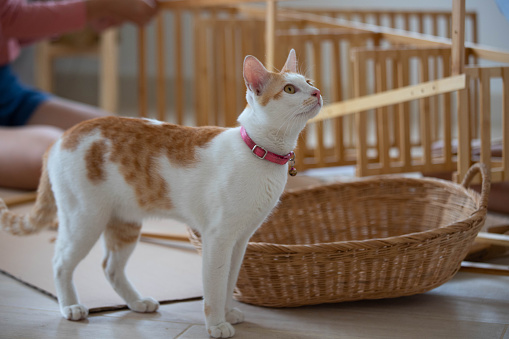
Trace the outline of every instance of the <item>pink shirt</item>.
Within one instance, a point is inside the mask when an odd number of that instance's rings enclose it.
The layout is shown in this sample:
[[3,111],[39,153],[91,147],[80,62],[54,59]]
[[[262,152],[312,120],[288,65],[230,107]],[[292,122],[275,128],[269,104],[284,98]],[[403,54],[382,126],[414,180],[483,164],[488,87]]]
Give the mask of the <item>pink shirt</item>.
[[86,26],[86,6],[84,0],[67,0],[55,2],[37,2],[27,3],[26,0],[0,0],[0,66],[10,63],[19,55],[20,47],[24,44],[40,39],[82,29]]

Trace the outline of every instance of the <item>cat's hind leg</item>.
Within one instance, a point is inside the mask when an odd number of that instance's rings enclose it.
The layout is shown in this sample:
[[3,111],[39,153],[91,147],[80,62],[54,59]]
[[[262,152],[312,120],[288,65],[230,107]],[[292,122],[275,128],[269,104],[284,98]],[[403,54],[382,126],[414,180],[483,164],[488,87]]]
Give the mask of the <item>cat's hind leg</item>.
[[79,303],[78,297],[73,280],[73,274],[76,267],[89,252],[101,235],[104,225],[100,216],[81,215],[77,213],[71,218],[59,213],[59,228],[53,260],[53,265],[55,285],[61,313],[66,319],[75,321],[85,319],[88,315],[88,309]]
[[142,298],[126,276],[125,269],[128,260],[137,244],[141,228],[141,224],[122,221],[114,218],[108,224],[104,233],[105,257],[103,263],[103,268],[106,276],[114,289],[125,301],[130,309],[137,312],[154,312],[159,308],[159,304],[154,298]]

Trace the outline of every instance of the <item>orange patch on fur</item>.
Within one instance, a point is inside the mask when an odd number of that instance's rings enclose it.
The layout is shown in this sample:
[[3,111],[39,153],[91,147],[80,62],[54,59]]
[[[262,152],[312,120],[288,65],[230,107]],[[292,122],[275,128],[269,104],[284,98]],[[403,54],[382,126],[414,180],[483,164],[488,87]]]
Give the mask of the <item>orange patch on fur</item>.
[[[102,137],[110,141],[111,146],[109,159],[103,159],[119,164],[120,171],[127,183],[133,187],[140,207],[150,209],[172,209],[172,203],[168,196],[169,188],[157,168],[156,159],[161,156],[166,156],[174,166],[191,167],[197,161],[196,154],[197,147],[204,147],[215,137],[226,129],[218,127],[192,127],[180,126],[167,123],[155,124],[147,120],[116,117],[106,117],[83,122],[65,133],[62,142],[62,149],[74,150],[78,147],[82,139],[94,132],[99,132]],[[90,159],[87,159],[88,174],[98,179],[102,173],[99,169],[101,164],[99,160],[99,144],[95,150],[89,149]],[[95,159],[91,154],[95,153]]]
[[280,91],[274,95],[272,99],[274,100],[278,100],[282,98],[283,94],[283,91],[285,90],[282,90]]
[[43,157],[43,168],[37,192],[37,197],[36,202],[30,214],[30,223],[34,225],[39,225],[40,228],[48,225],[55,230],[58,226],[57,215],[57,209],[55,200],[51,186],[51,183],[49,178],[47,165],[49,152],[48,150]]
[[62,149],[74,150],[77,148],[82,138],[87,135],[101,126],[101,118],[95,119],[83,122],[74,126],[70,129],[65,132],[62,139]]
[[87,169],[87,176],[94,184],[105,179],[104,165],[105,159],[105,153],[106,143],[103,139],[98,141],[94,142],[86,153],[85,158]]
[[51,227],[55,228],[57,225],[57,210],[47,170],[47,164],[48,152],[45,153],[43,160],[43,168],[37,193],[37,196],[35,204],[29,214],[18,214],[8,209],[4,202],[0,198],[0,220],[1,228],[12,234],[19,235],[24,235],[33,233],[40,229],[47,227]]
[[[106,245],[109,250],[116,251],[120,250],[124,246],[131,244],[137,241],[140,234],[141,224],[127,222],[116,219],[112,219],[108,224],[105,230],[104,235]],[[106,264],[104,261],[104,268]]]
[[270,73],[270,77],[267,85],[263,89],[263,91],[259,99],[259,101],[262,106],[266,106],[271,100],[281,98],[283,88],[286,83],[285,79],[282,75],[274,73]]
[[204,312],[205,316],[209,316],[211,312],[211,307],[207,304],[205,302],[204,307]]

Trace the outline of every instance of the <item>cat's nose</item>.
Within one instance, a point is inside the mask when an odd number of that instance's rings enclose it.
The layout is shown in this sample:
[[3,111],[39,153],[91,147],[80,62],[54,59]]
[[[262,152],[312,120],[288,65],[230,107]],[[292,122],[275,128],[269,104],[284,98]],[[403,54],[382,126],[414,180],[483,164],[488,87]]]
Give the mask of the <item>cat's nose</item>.
[[320,98],[321,94],[320,90],[317,89],[313,91],[311,95],[315,97]]

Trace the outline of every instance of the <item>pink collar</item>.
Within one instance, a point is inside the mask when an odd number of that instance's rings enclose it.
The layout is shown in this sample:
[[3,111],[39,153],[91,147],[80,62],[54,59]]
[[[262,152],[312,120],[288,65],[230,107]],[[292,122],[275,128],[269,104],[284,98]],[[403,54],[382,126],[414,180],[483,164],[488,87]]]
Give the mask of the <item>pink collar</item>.
[[244,127],[242,125],[240,130],[242,138],[246,144],[251,150],[254,155],[260,159],[269,161],[276,164],[284,165],[294,156],[294,152],[291,152],[283,156],[273,153],[258,145],[249,137]]

